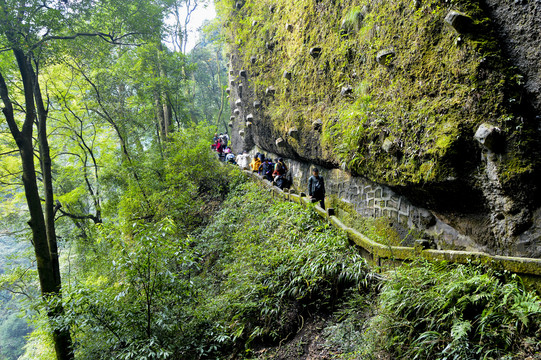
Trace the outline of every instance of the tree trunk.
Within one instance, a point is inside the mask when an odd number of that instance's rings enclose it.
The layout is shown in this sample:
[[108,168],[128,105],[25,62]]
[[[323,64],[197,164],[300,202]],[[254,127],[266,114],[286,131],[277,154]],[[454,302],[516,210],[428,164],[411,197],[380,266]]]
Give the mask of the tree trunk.
[[[22,178],[30,217],[29,224],[32,231],[32,240],[36,257],[38,274],[42,296],[46,299],[58,297],[53,307],[48,308],[48,315],[51,320],[62,315],[63,311],[61,300],[61,283],[55,230],[52,185],[51,162],[46,134],[46,113],[37,82],[37,76],[34,72],[29,58],[19,49],[13,49],[23,83],[25,102],[25,118],[21,131],[15,120],[13,108],[6,82],[0,73],[0,95],[4,103],[3,112],[13,137],[17,144],[21,158],[23,174]],[[70,333],[66,328],[59,329],[53,327],[53,337],[55,345],[57,360],[70,360],[74,358]],[[36,102],[38,106],[39,117],[38,124],[39,152],[46,200],[45,213],[42,207],[38,186],[34,161],[33,128],[36,117]]]
[[155,89],[153,93],[154,99],[154,104],[156,117],[156,121],[158,125],[159,131],[159,136],[162,142],[165,141],[166,136],[165,125],[164,107],[161,102],[161,97],[160,99],[159,91]]

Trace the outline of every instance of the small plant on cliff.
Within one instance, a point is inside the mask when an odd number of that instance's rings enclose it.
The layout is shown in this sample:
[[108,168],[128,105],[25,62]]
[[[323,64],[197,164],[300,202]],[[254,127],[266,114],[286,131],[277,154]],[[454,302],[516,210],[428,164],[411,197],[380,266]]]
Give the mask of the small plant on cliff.
[[354,34],[359,31],[362,25],[362,22],[364,18],[363,12],[359,6],[355,6],[345,15],[341,25],[341,29],[342,35],[346,36],[350,34]]

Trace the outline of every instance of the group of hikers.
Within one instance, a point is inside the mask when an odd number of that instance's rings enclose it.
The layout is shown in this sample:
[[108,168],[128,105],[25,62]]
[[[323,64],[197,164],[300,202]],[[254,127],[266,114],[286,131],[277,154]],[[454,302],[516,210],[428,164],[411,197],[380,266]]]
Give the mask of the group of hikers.
[[217,152],[219,156],[220,160],[234,164],[236,164],[235,157],[230,147],[228,147],[229,137],[227,133],[220,133],[219,135],[215,132],[213,140],[213,144],[211,145],[211,149]]
[[261,153],[257,153],[249,165],[252,171],[256,172],[264,178],[271,182],[281,189],[290,188],[292,184],[292,178],[291,173],[282,158],[275,159],[274,161],[270,158]]
[[[228,145],[229,137],[226,132],[225,134],[215,134],[211,148],[218,153],[220,160],[243,167],[248,167],[253,172],[257,173],[281,189],[289,189],[292,185],[292,175],[291,171],[285,163],[282,157],[274,160],[258,152],[248,165],[249,155],[245,153],[239,155],[237,159]],[[319,169],[314,168],[311,176],[308,181],[308,191],[311,202],[319,202],[320,206],[325,210],[325,186],[323,178],[319,174]]]

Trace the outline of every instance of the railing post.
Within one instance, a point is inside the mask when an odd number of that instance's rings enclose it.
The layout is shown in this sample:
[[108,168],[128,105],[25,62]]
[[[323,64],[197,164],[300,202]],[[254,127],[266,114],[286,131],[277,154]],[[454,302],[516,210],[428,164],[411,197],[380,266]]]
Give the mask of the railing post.
[[300,195],[300,202],[301,206],[305,207],[305,205],[303,199],[304,197],[305,199],[306,195],[304,192],[301,192]]
[[331,216],[335,216],[335,212],[334,208],[328,208],[327,211],[327,217],[329,220]]

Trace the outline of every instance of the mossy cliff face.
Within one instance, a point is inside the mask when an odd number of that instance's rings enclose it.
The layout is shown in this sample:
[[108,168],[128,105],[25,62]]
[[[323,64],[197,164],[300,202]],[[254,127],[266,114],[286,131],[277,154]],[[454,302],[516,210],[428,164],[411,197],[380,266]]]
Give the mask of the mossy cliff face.
[[539,132],[531,109],[526,106],[521,85],[524,80],[503,53],[492,22],[480,4],[474,1],[415,1],[393,0],[367,1],[311,0],[237,1],[223,0],[217,4],[230,48],[230,86],[233,143],[237,150],[249,150],[255,145],[281,155],[331,167],[340,167],[372,181],[390,186],[416,203],[428,208],[455,228],[472,231],[480,244],[500,253],[513,252],[513,240],[531,225],[531,210],[537,206],[536,173],[539,161]]

